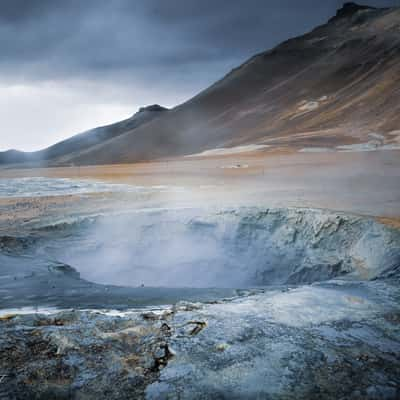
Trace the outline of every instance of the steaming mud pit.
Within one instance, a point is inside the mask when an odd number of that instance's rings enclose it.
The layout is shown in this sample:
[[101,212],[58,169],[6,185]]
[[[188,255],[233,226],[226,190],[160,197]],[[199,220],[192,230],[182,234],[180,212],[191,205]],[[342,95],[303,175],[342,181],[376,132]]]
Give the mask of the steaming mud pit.
[[[400,394],[400,231],[370,218],[315,209],[251,207],[155,209],[107,208],[101,197],[83,194],[80,210],[60,215],[62,207],[40,211],[40,217],[20,219],[13,225],[8,218],[4,220],[0,245],[0,291],[1,301],[0,334],[0,398],[75,398],[220,399],[313,398],[396,399]],[[137,204],[148,195],[140,191]]]

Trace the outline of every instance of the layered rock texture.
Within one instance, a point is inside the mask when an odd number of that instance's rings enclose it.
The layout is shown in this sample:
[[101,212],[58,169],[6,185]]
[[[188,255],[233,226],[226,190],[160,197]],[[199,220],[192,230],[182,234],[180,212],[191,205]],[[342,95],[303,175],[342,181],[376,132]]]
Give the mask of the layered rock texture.
[[[22,236],[2,236],[0,243],[2,267],[2,292],[7,306],[34,305],[34,301],[56,306],[98,306],[103,304],[125,307],[153,303],[163,304],[168,297],[168,289],[150,289],[156,287],[226,288],[221,295],[235,295],[228,289],[270,285],[307,284],[338,278],[350,280],[369,280],[387,276],[398,277],[400,261],[400,234],[398,230],[381,224],[371,219],[319,210],[242,208],[234,210],[195,210],[135,212],[128,214],[82,218],[48,225],[33,226]],[[193,290],[180,289],[170,300],[207,298]],[[104,288],[97,284],[116,285],[108,288],[108,298],[101,300]],[[211,290],[208,295],[217,295]],[[132,299],[126,302],[131,293]]]

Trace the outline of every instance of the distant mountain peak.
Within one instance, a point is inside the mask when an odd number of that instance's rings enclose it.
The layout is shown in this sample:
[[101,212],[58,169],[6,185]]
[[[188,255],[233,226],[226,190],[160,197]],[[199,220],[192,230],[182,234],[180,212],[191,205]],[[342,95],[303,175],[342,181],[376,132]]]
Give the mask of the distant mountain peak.
[[337,10],[336,16],[331,19],[338,19],[347,17],[351,16],[361,10],[374,10],[377,8],[370,6],[360,5],[360,4],[353,2],[345,2],[341,8]]
[[144,107],[140,107],[138,112],[140,113],[142,112],[149,111],[153,112],[156,111],[156,112],[161,111],[167,111],[168,109],[159,105],[160,104],[155,104],[147,106]]

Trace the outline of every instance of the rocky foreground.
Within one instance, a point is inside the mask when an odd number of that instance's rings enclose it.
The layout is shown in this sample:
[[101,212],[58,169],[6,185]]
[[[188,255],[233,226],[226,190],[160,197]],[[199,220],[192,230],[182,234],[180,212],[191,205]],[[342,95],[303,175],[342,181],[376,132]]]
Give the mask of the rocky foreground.
[[312,398],[397,399],[400,394],[400,314],[398,285],[379,281],[368,283],[348,283],[340,282],[293,288],[251,291],[246,295],[234,299],[217,301],[210,304],[179,302],[173,306],[113,314],[96,311],[83,311],[73,310],[49,314],[7,315],[1,317],[0,366],[3,377],[0,388],[1,398],[32,399],[141,399],[223,399]]

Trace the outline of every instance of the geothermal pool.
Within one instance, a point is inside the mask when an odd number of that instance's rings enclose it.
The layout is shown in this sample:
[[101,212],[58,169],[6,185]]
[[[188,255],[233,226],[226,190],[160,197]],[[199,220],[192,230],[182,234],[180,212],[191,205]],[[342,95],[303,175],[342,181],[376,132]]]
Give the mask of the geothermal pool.
[[[310,284],[338,279],[348,281],[367,281],[397,274],[400,258],[400,238],[399,231],[378,223],[371,219],[319,210],[301,209],[271,209],[249,208],[227,209],[134,210],[120,214],[89,216],[81,215],[44,224],[40,221],[30,226],[29,231],[20,237],[4,236],[0,238],[0,255],[3,291],[10,306],[16,301],[25,307],[34,301],[63,307],[74,299],[73,304],[109,306],[114,294],[118,292],[116,306],[120,307],[125,304],[123,298],[130,298],[126,306],[176,301],[181,295],[183,299],[201,298],[209,300],[223,296],[232,296],[242,289]],[[109,291],[104,301],[95,301],[88,295],[93,291],[94,298],[100,289]],[[84,293],[82,299],[72,293],[78,288]],[[43,279],[49,279],[52,284],[42,286]]]

